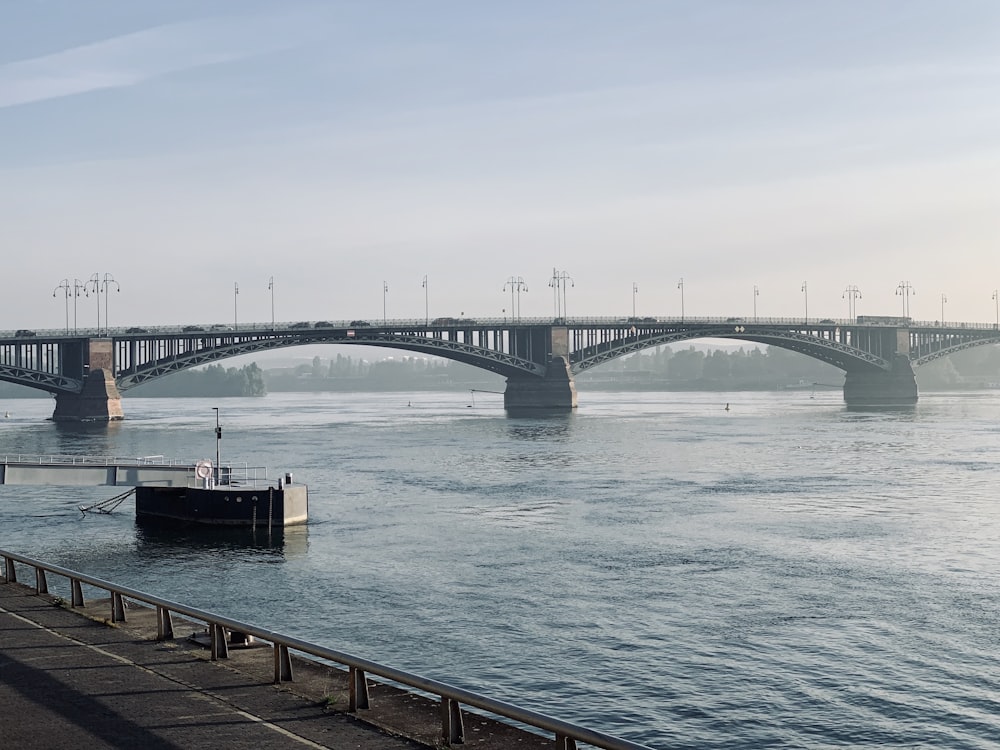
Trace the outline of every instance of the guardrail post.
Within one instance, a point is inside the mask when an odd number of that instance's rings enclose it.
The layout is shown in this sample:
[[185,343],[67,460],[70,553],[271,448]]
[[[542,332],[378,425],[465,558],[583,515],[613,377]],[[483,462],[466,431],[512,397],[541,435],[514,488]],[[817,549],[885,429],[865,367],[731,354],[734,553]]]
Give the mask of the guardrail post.
[[226,629],[221,624],[211,623],[209,626],[211,637],[211,660],[214,661],[222,658],[224,659],[229,658],[229,654]]
[[47,594],[48,592],[46,574],[44,569],[37,567],[35,569],[35,577],[36,581],[35,586],[35,590],[36,594]]
[[117,592],[112,592],[112,610],[111,621],[112,623],[125,622],[126,620],[124,599],[121,594]]
[[273,651],[274,661],[274,684],[279,684],[283,681],[293,681],[293,673],[291,660],[287,646],[275,642]]
[[577,750],[577,744],[575,739],[557,734],[556,737],[556,744],[557,750]]
[[349,668],[349,705],[348,710],[353,713],[360,709],[368,709],[370,705],[368,687],[366,675],[364,671],[353,666]]
[[5,567],[5,579],[7,583],[17,583],[15,563],[13,559],[9,557],[4,557]]
[[442,735],[446,745],[460,744],[464,744],[464,725],[460,702],[447,697],[442,696],[441,703]]
[[85,605],[82,589],[81,581],[78,579],[71,579],[70,583],[71,585],[71,607],[84,607]]
[[174,638],[174,632],[172,626],[171,611],[163,606],[157,606],[157,640],[170,640]]

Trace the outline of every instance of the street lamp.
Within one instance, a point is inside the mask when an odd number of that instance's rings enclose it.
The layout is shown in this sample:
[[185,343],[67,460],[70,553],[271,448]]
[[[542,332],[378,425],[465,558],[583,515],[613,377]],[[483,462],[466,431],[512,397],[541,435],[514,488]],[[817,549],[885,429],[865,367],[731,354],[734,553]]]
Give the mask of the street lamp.
[[234,282],[234,331],[238,329],[238,297],[239,291],[238,282]]
[[[571,287],[576,285],[566,271],[558,272],[553,268],[553,276],[548,285],[554,289],[556,313],[556,318],[565,320],[567,316],[566,297],[566,284],[568,280]],[[561,308],[559,294],[560,284],[562,291]]]
[[636,297],[638,290],[637,283],[633,281],[632,288],[632,316],[634,320],[636,317]]
[[215,465],[216,479],[216,483],[220,483],[221,477],[220,452],[220,448],[222,432],[219,419],[219,407],[212,407],[215,413],[216,461]]
[[[117,282],[110,273],[105,273],[101,283],[101,287],[105,297],[105,333],[109,334],[108,298],[108,290],[110,285],[114,284],[116,291],[120,293],[120,287]],[[98,335],[100,332],[98,329]]]
[[903,311],[903,318],[909,318],[909,296],[916,293],[908,281],[901,281],[896,290],[896,295],[902,297]]
[[753,314],[754,322],[757,323],[757,298],[759,295],[759,289],[757,285],[753,285]]
[[92,287],[95,293],[97,305],[96,304],[97,314],[97,335],[100,336],[100,292],[101,288],[100,281],[100,274],[95,272],[85,284],[84,287],[85,295],[89,297],[89,291]]
[[388,290],[388,286],[386,281],[383,281],[383,326],[385,326],[387,321],[386,312],[386,298]]
[[520,318],[520,295],[522,291],[527,292],[528,290],[526,283],[522,277],[518,276],[511,276],[502,287],[502,291],[506,291],[509,285],[512,299],[511,304],[511,316],[512,322],[519,322]]
[[941,295],[941,323],[944,324],[945,316],[944,311],[945,307],[944,307],[948,300],[946,296],[943,292]]
[[270,291],[271,303],[271,312],[272,326],[271,325],[272,332],[275,328],[275,324],[274,289],[274,277],[272,276],[269,278],[268,289]]
[[53,297],[55,298],[59,289],[63,289],[65,298],[65,309],[66,331],[67,335],[69,332],[69,319],[68,304],[71,293],[71,286],[68,279],[64,279],[58,284],[53,293]]
[[428,293],[429,295],[428,286],[428,276],[424,274],[422,282],[422,287],[425,292],[425,325],[429,327],[429,310]]
[[77,301],[81,291],[86,293],[86,283],[79,279],[74,278],[73,285],[74,307],[74,333],[77,333]]
[[996,321],[995,328],[1000,329],[1000,290],[995,289],[993,293],[992,298],[995,302],[996,312]]
[[805,322],[808,323],[808,287],[806,281],[802,282],[801,290],[804,294],[805,308]]
[[681,321],[683,324],[685,315],[684,304],[684,279],[681,277],[676,287],[680,290],[681,308]]
[[849,320],[853,321],[856,320],[856,301],[862,297],[860,290],[856,285],[849,285],[845,290],[842,297],[848,299]]

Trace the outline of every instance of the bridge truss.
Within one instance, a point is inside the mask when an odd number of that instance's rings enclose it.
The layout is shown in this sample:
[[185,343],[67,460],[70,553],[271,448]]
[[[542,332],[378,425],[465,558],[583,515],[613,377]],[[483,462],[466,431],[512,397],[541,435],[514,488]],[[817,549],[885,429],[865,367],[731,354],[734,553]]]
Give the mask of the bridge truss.
[[241,355],[287,347],[322,344],[377,346],[442,357],[485,369],[509,378],[541,378],[553,355],[565,355],[574,376],[614,359],[654,347],[705,338],[736,340],[781,347],[824,361],[848,372],[888,372],[901,349],[914,367],[963,349],[1000,343],[997,327],[971,324],[944,325],[915,323],[907,327],[869,325],[845,320],[805,321],[770,319],[749,322],[736,318],[666,319],[577,318],[566,320],[538,319],[506,320],[387,321],[381,325],[318,322],[283,324],[274,327],[255,324],[238,330],[226,325],[117,329],[108,332],[82,331],[75,335],[51,330],[28,337],[0,334],[0,379],[56,393],[80,393],[88,371],[87,346],[93,340],[110,341],[115,383],[121,392],[178,371]]

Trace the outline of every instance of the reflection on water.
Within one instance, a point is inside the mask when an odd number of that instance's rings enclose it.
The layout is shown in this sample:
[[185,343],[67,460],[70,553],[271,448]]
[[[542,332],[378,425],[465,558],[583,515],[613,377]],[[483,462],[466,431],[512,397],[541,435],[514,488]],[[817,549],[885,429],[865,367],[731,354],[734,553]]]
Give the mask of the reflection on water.
[[157,556],[178,551],[189,552],[216,552],[225,553],[243,550],[267,550],[283,557],[302,555],[308,551],[308,525],[285,528],[210,526],[191,523],[154,521],[147,519],[135,519],[136,551]]
[[562,412],[560,418],[553,415],[544,419],[544,421],[534,420],[524,420],[510,421],[508,425],[507,434],[514,439],[529,441],[545,441],[557,438],[562,438],[568,435],[574,415]]

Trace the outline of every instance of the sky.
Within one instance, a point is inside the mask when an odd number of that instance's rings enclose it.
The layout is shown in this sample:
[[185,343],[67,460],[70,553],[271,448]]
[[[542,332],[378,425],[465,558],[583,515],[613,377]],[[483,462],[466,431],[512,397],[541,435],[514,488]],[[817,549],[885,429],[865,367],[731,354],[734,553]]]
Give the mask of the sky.
[[[913,316],[992,324],[1000,278],[1000,4],[992,0],[875,0],[811,3],[794,0],[511,0],[500,4],[459,0],[143,0],[0,0],[0,230],[6,266],[0,328],[56,329],[108,320],[112,326],[268,321],[283,321],[507,316],[512,306],[510,279],[522,279],[521,316],[554,315],[553,271],[567,279],[564,312],[570,316],[680,315],[694,316],[848,317],[847,288],[859,288],[858,314]],[[109,294],[67,298],[64,291],[97,275]]]

